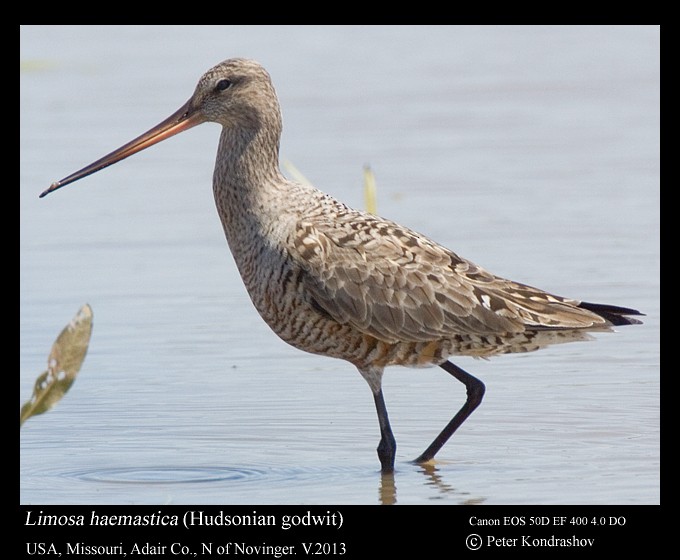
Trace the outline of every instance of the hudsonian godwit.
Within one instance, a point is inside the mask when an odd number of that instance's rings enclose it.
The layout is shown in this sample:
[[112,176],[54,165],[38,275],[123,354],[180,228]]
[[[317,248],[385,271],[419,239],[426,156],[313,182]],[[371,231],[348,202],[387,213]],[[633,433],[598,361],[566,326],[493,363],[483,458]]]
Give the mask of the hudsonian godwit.
[[79,171],[51,185],[40,197],[205,121],[222,125],[213,183],[214,196],[227,241],[254,306],[273,331],[286,342],[302,350],[349,361],[356,366],[373,393],[381,435],[377,450],[383,472],[393,471],[396,447],[382,392],[383,370],[390,365],[416,366],[437,365],[466,385],[467,402],[416,461],[425,462],[432,458],[483,399],[484,383],[447,360],[451,356],[489,357],[496,354],[532,351],[551,344],[587,339],[587,331],[606,331],[615,326],[639,323],[636,310],[566,298],[496,276],[422,235],[391,221],[349,207],[313,187],[286,180],[279,169],[279,147],[282,125],[279,103],[269,75],[259,63],[244,59],[229,59],[203,74],[192,96],[179,110],[144,134]]

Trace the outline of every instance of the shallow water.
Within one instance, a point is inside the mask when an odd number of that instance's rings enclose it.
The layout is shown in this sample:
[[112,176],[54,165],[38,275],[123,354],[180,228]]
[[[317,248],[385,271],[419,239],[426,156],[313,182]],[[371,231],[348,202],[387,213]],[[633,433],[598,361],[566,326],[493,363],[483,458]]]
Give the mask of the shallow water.
[[[73,389],[51,412],[28,420],[20,432],[20,499],[22,503],[115,503],[564,504],[657,504],[659,500],[659,29],[652,27],[402,27],[396,28],[290,27],[27,27],[21,29],[20,404],[28,399],[55,337],[85,301],[94,309],[94,328],[89,353]],[[394,477],[381,477],[375,450],[380,435],[369,388],[350,364],[298,352],[275,338],[253,309],[228,251],[212,200],[211,177],[219,131],[216,125],[199,127],[42,199],[36,197],[48,185],[121,145],[167,116],[189,97],[201,72],[223,59],[241,55],[259,59],[271,73],[285,113],[282,157],[293,162],[317,186],[352,205],[363,207],[362,166],[370,162],[378,181],[378,213],[424,233],[493,272],[567,296],[637,308],[646,313],[645,324],[532,354],[456,362],[487,383],[486,400],[427,468],[411,464],[464,401],[464,388],[438,369],[387,371],[384,392],[399,447]]]

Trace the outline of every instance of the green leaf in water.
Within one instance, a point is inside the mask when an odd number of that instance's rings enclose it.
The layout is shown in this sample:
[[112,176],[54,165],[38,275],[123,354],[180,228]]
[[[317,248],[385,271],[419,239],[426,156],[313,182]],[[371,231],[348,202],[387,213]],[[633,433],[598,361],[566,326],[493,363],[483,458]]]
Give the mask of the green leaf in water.
[[293,163],[287,160],[283,160],[283,165],[284,169],[290,174],[293,180],[304,185],[311,185],[311,183]]
[[369,165],[364,165],[364,193],[366,210],[370,213],[375,214],[377,213],[377,190],[375,177]]
[[89,344],[92,328],[92,321],[93,315],[91,307],[87,304],[82,307],[71,321],[62,331],[54,343],[48,359],[48,369],[36,379],[32,397],[23,406],[20,413],[20,426],[30,417],[46,412],[62,399],[73,383],[83,363]]
[[24,60],[20,60],[20,72],[38,72],[48,70],[53,68],[56,66],[56,62],[44,59],[26,59]]

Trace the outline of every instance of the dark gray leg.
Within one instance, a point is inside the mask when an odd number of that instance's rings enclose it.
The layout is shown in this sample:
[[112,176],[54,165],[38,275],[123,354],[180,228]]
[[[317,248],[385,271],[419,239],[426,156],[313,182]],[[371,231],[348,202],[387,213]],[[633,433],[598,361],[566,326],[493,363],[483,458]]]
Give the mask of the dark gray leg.
[[471,375],[452,363],[448,361],[439,366],[452,375],[466,386],[467,392],[467,399],[464,405],[424,452],[414,461],[417,463],[423,463],[431,460],[452,435],[475,409],[480,405],[485,392],[485,386],[483,382]]
[[392,432],[383,396],[381,388],[377,393],[373,393],[381,432],[381,438],[377,450],[381,465],[381,469],[383,473],[389,473],[393,472],[396,452],[396,441]]

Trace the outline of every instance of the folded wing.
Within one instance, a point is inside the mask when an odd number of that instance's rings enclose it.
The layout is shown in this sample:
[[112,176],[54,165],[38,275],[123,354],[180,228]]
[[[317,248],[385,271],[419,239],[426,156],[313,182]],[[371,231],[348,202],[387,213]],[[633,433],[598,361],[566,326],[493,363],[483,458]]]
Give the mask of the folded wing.
[[611,323],[595,313],[579,307],[579,301],[558,297],[532,287],[497,277],[423,236],[389,221],[365,213],[350,211],[343,214],[335,214],[332,221],[318,218],[298,222],[294,240],[303,274],[303,284],[315,307],[320,308],[339,323],[349,323],[364,332],[387,342],[436,340],[457,334],[500,334],[542,329],[574,329],[605,328]]

